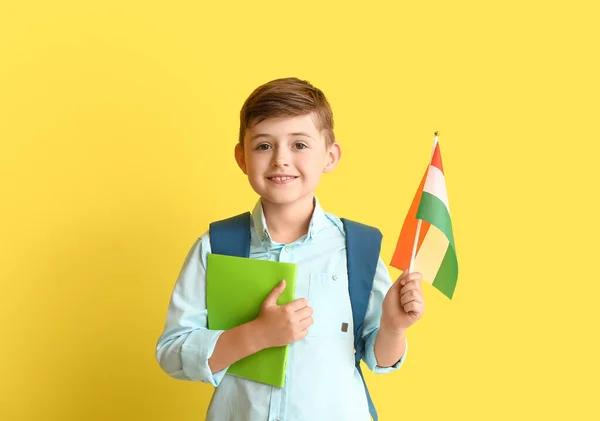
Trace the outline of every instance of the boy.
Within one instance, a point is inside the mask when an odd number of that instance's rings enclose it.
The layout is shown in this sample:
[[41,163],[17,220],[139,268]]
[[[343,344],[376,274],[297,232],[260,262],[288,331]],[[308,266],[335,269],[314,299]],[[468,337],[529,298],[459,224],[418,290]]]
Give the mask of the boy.
[[[322,173],[332,172],[340,160],[341,149],[334,136],[332,111],[323,93],[309,83],[295,78],[285,78],[271,81],[257,88],[246,101],[241,109],[239,142],[235,147],[235,159],[259,198],[251,217],[250,258],[297,263],[298,269],[294,302],[281,306],[276,305],[277,298],[285,288],[285,279],[265,298],[258,319],[226,331],[207,330],[205,279],[210,242],[208,231],[196,241],[187,256],[172,295],[164,331],[158,341],[156,353],[158,362],[164,371],[175,378],[209,383],[216,387],[207,415],[209,421],[366,421],[370,419],[368,402],[362,379],[355,366],[351,303],[349,296],[344,227],[337,216],[323,211],[314,193]],[[375,373],[385,373],[397,370],[404,360],[407,347],[405,332],[425,311],[420,285],[421,274],[404,272],[393,285],[385,264],[379,259],[362,331],[366,342],[363,362]],[[236,361],[263,349],[288,344],[290,348],[285,386],[279,388],[226,374],[227,368]]]

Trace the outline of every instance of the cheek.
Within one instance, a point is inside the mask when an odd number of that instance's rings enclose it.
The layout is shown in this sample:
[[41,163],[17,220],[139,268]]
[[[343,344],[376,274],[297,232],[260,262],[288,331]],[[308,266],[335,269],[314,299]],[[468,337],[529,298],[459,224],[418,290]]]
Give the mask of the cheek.
[[323,169],[324,167],[319,160],[315,159],[310,165],[306,167],[303,176],[307,179],[311,181],[311,183],[318,183],[323,173]]
[[320,177],[326,165],[326,164],[320,155],[319,157],[315,157],[311,160],[310,165],[310,171],[313,177]]
[[257,170],[254,166],[252,169],[247,172],[247,174],[249,178],[254,183],[261,182],[262,178],[263,180],[262,172],[258,171]]
[[248,173],[248,175],[257,175],[262,174],[263,171],[264,173],[265,166],[263,161],[265,160],[255,157],[249,157],[249,158],[246,162],[246,169]]

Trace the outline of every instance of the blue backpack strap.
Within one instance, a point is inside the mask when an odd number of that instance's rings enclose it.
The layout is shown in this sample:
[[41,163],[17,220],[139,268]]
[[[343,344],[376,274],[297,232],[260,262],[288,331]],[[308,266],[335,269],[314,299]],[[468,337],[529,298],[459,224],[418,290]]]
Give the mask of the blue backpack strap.
[[355,365],[362,378],[369,406],[369,411],[374,420],[378,421],[378,416],[369,392],[360,366],[360,362],[364,354],[365,343],[362,338],[363,325],[373,284],[380,253],[382,237],[382,233],[376,228],[342,218],[346,239],[347,261],[349,293],[352,307],[354,328]]
[[250,212],[246,212],[233,217],[211,223],[209,227],[209,231],[211,248],[211,252],[215,254],[220,254],[241,257],[249,257],[250,249]]

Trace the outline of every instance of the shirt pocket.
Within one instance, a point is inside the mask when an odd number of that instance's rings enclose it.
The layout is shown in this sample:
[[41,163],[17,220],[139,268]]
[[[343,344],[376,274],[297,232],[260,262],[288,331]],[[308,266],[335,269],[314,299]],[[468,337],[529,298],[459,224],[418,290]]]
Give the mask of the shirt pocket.
[[308,330],[308,336],[315,337],[330,337],[347,338],[353,334],[352,313],[348,290],[348,281],[347,274],[331,273],[310,273],[309,278],[308,303],[313,310],[313,316],[314,321]]

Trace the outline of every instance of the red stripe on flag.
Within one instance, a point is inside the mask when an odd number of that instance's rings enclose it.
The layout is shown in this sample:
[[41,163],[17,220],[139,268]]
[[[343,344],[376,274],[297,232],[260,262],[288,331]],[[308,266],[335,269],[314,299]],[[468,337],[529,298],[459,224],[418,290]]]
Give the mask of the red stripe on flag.
[[436,143],[436,144],[432,158],[431,163],[431,165],[437,167],[443,174],[443,168],[440,150],[439,143]]
[[[408,213],[406,217],[390,264],[394,267],[403,271],[409,268],[417,229],[418,221],[416,217],[420,202],[427,174],[426,170],[419,187],[415,195]],[[425,236],[431,224],[422,220],[419,238],[417,245],[417,253]]]

